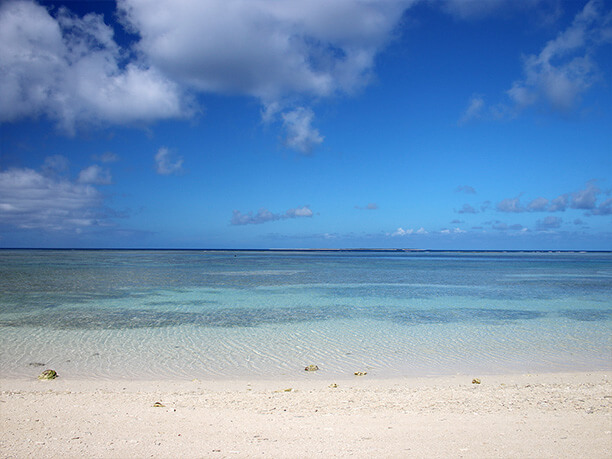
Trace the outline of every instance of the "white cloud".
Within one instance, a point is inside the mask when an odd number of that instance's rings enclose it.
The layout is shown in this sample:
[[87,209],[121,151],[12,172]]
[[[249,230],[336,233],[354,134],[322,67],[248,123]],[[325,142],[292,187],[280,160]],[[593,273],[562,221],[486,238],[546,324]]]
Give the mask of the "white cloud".
[[101,155],[93,155],[93,160],[98,161],[104,163],[111,163],[116,162],[120,159],[118,155],[112,152],[106,152]]
[[460,214],[474,214],[478,213],[478,210],[477,210],[472,206],[469,204],[465,203],[461,209],[457,211]]
[[545,230],[556,229],[560,228],[562,223],[562,219],[558,217],[552,216],[548,216],[543,219],[537,221],[537,226],[539,230]]
[[103,168],[98,165],[92,165],[87,168],[82,170],[79,175],[78,180],[79,183],[92,184],[103,185],[107,185],[112,183],[112,178],[109,170]]
[[453,229],[444,229],[440,231],[440,234],[448,235],[451,234],[459,234],[466,233],[466,231],[457,227]]
[[567,112],[574,108],[584,92],[600,79],[600,72],[591,55],[597,47],[612,39],[612,12],[603,12],[602,2],[598,0],[590,0],[575,18],[571,25],[554,39],[549,41],[538,55],[530,55],[524,58],[524,78],[514,82],[507,92],[516,109],[520,110],[541,101],[553,109],[562,112]]
[[527,206],[527,210],[532,212],[539,211],[544,211],[548,208],[549,200],[547,199],[542,197],[538,197],[531,201]]
[[307,206],[304,206],[300,207],[287,210],[285,213],[286,218],[307,217],[312,217],[313,213],[311,209]]
[[320,135],[318,130],[312,127],[312,120],[314,115],[311,109],[299,107],[294,110],[282,114],[283,125],[287,133],[285,140],[285,144],[289,147],[298,151],[304,154],[310,154],[314,148],[323,142],[324,138]]
[[12,169],[0,172],[0,220],[4,224],[24,229],[65,230],[75,230],[87,227],[108,225],[108,218],[107,211],[102,208],[102,197],[98,190],[89,184],[75,183],[68,180],[49,177],[31,169]]
[[414,234],[421,235],[428,234],[428,232],[422,227],[416,230],[412,229],[404,229],[400,227],[396,230],[396,231],[390,234],[390,235],[394,237],[401,236],[409,236]]
[[178,156],[165,147],[160,147],[154,158],[157,173],[161,175],[175,175],[180,174],[184,171],[182,166],[184,161],[182,157]]
[[65,156],[61,155],[53,155],[45,158],[42,168],[43,173],[47,175],[51,175],[62,174],[68,171],[69,165],[69,160]]
[[[527,211],[532,212],[563,212],[567,209],[578,209],[592,211],[598,207],[597,201],[602,191],[595,185],[596,180],[590,180],[583,189],[575,192],[562,194],[550,201],[546,198],[542,197],[538,197],[534,199],[528,204],[526,208],[520,203],[520,195],[514,198],[506,198],[497,204],[497,210],[503,212],[518,213]],[[598,214],[593,211],[592,214]]]
[[612,198],[609,198],[601,203],[598,207],[592,209],[590,213],[593,215],[612,215]]
[[442,5],[443,10],[453,15],[463,19],[480,18],[490,14],[504,7],[511,6],[515,3],[521,3],[514,0],[438,0]]
[[295,107],[298,99],[304,100],[352,93],[370,83],[376,55],[388,42],[405,9],[417,0],[378,1],[374,0],[288,0],[275,2],[258,0],[120,0],[118,5],[126,23],[142,37],[137,47],[152,66],[176,81],[198,91],[225,94],[249,95],[262,102],[262,119],[265,123],[280,119],[286,131],[285,146],[306,154],[323,142],[323,136],[312,127],[313,113],[309,108]]
[[178,2],[171,0],[120,0],[119,7],[127,21],[142,37],[138,47],[156,67],[176,79],[206,92],[246,94],[268,101],[274,101],[293,94],[307,94],[317,96],[327,96],[337,91],[350,92],[368,82],[369,73],[374,63],[374,56],[387,42],[404,9],[415,1],[394,1],[390,2],[343,0],[290,0],[279,2],[263,0],[185,0]]
[[548,209],[549,212],[565,211],[568,205],[568,201],[569,199],[567,194],[563,194],[552,200]]
[[245,214],[237,210],[234,210],[230,224],[235,225],[262,224],[267,222],[274,221],[297,218],[308,218],[313,216],[313,212],[308,205],[290,209],[280,214],[271,213],[267,208],[262,208],[254,215],[252,211]]
[[0,84],[0,123],[44,115],[55,121],[61,129],[72,135],[79,123],[126,123],[178,117],[189,115],[191,111],[177,85],[162,75],[159,71],[140,62],[130,62],[124,67],[119,64],[123,56],[113,37],[113,30],[103,22],[102,16],[90,14],[78,19],[62,7],[53,18],[46,9],[30,1],[3,2],[0,8]]
[[471,98],[465,111],[458,121],[458,125],[461,126],[473,120],[477,119],[481,117],[484,106],[484,97],[476,95]]
[[379,208],[379,207],[376,203],[370,202],[372,203],[369,203],[365,206],[355,206],[356,209],[365,210],[378,210]]
[[524,212],[524,209],[520,203],[520,196],[513,198],[507,198],[503,200],[497,204],[497,210],[503,212],[510,212],[515,213]]
[[459,185],[455,190],[455,192],[463,192],[467,194],[476,194],[476,190],[471,186],[467,185]]
[[596,206],[596,202],[601,190],[595,186],[595,181],[590,181],[584,190],[580,190],[571,194],[570,207],[576,209],[593,210]]

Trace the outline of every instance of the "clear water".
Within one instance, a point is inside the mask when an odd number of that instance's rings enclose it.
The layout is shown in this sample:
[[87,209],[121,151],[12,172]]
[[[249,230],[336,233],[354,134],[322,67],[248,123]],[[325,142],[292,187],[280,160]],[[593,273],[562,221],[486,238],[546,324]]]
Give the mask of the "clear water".
[[[0,374],[6,377],[33,377],[45,368],[53,368],[64,377],[79,378],[189,379],[196,378],[339,378],[360,370],[379,377],[481,373],[592,370],[612,369],[612,253],[456,253],[121,251],[0,251],[0,256]],[[317,364],[321,370],[314,374],[304,372],[305,365]]]

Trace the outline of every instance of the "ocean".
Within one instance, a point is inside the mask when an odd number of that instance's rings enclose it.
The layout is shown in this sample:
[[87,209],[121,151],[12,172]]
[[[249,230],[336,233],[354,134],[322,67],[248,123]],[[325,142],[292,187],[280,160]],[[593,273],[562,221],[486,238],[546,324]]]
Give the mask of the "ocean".
[[[381,377],[612,370],[612,253],[340,251],[0,250],[0,375],[11,378],[32,378],[48,367],[56,370],[62,377],[74,379],[248,379],[352,378],[355,371],[367,372],[368,377]],[[303,371],[311,363],[320,367],[314,374]]]

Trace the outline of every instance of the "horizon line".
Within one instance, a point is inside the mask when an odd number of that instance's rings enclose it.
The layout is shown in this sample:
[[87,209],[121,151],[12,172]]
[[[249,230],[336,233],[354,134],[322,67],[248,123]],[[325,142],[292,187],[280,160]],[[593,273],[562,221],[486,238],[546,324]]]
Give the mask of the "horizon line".
[[408,253],[430,252],[485,253],[612,253],[612,249],[599,249],[595,250],[575,249],[429,249],[407,248],[352,248],[348,247],[344,248],[174,248],[170,247],[154,248],[141,247],[137,248],[123,247],[6,247],[0,247],[1,251],[10,250],[17,250],[24,251],[31,250],[84,251],[195,251],[218,252],[385,252]]

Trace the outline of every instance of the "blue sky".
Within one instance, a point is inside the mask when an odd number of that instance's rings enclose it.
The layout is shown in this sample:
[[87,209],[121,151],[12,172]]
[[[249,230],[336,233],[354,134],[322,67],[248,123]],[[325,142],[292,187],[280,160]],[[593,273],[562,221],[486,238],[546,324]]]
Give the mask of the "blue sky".
[[0,247],[251,248],[318,248],[541,249],[612,250],[612,1],[480,0],[334,1],[124,0],[116,2],[62,2],[6,1],[0,9]]

